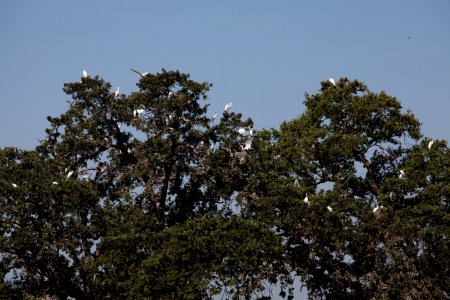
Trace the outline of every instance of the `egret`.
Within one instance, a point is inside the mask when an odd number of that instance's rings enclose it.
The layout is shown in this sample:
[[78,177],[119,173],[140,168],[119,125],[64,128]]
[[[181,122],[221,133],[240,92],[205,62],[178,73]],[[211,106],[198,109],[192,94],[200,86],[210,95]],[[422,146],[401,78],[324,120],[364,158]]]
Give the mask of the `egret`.
[[381,210],[385,208],[382,206],[380,206],[376,205],[378,206],[374,208],[372,212],[373,212],[374,217],[377,219],[379,219],[381,215]]
[[138,117],[145,113],[145,110],[143,109],[135,109],[133,112],[134,117],[138,116]]
[[307,193],[306,194],[306,195],[304,199],[303,200],[305,203],[309,205],[310,203]]
[[12,186],[15,188],[19,187],[18,186],[17,184],[13,183],[12,182]]
[[244,143],[244,147],[241,149],[245,150],[249,150],[252,149],[252,140],[249,140]]
[[329,212],[332,212],[332,209],[329,205],[326,207]]
[[120,87],[118,86],[115,92],[114,97],[115,98],[117,98],[119,96],[120,92]]
[[398,178],[400,179],[404,179],[406,175],[405,174],[404,170],[400,170],[400,172],[399,170],[400,174]]
[[131,71],[137,73],[140,78],[141,78],[149,74],[149,72],[142,73],[132,68],[130,68]]
[[336,84],[333,78],[329,78],[328,81],[335,86],[336,86]]
[[224,112],[225,112],[232,107],[232,102],[231,102],[227,104],[226,104],[224,108]]
[[67,177],[68,178],[69,178],[73,175],[74,171],[73,172],[72,170],[68,172]]
[[380,206],[377,205],[373,210],[372,212],[375,213],[378,211],[382,211],[380,210],[384,209],[384,206],[380,205]]
[[428,144],[428,149],[432,149],[431,148],[434,142],[432,139]]
[[174,93],[173,92],[169,92],[168,95],[168,97],[169,99],[173,97]]
[[239,128],[238,131],[239,134],[244,135],[246,131],[246,129],[244,128]]
[[217,118],[218,110],[216,110],[212,117],[212,120],[215,120],[216,116]]
[[299,187],[300,186],[298,181],[296,178],[294,182],[294,187]]
[[102,173],[106,172],[108,167],[107,166],[106,164],[102,163],[101,162],[98,166],[100,172]]
[[52,183],[53,185],[57,185],[60,184],[56,181],[53,181]]
[[83,78],[87,78],[88,76],[88,74],[86,70],[83,70],[82,75],[83,73]]

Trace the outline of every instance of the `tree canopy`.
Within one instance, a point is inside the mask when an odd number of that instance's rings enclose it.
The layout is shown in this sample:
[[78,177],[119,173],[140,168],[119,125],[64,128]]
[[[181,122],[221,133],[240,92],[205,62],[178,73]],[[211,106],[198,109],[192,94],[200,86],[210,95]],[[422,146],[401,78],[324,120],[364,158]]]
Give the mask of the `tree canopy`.
[[68,110],[58,117],[48,117],[47,137],[32,152],[9,147],[0,149],[0,271],[4,279],[0,286],[2,294],[10,298],[53,297],[59,299],[145,298],[154,299],[208,299],[216,295],[232,298],[270,298],[270,286],[281,286],[280,296],[291,298],[297,286],[291,284],[297,276],[313,299],[396,298],[414,299],[450,297],[450,213],[449,204],[450,153],[446,141],[425,138],[420,130],[420,123],[411,112],[403,110],[399,101],[383,92],[373,93],[360,81],[342,78],[336,82],[324,81],[318,93],[305,95],[305,112],[275,129],[253,130],[253,121],[229,109],[211,115],[205,102],[211,84],[192,81],[188,74],[163,70],[159,73],[142,75],[135,91],[128,95],[114,92],[109,83],[99,77],[82,76],[81,81],[64,84],[64,92],[71,97]]

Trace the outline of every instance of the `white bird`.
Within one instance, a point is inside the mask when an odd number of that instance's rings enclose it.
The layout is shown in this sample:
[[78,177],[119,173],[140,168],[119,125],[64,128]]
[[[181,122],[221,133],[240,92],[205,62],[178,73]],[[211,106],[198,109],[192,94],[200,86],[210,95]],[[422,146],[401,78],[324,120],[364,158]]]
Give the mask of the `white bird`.
[[53,181],[52,183],[53,185],[57,185],[60,184],[56,181]]
[[373,210],[372,212],[375,213],[380,210],[384,209],[384,206],[380,205],[382,206],[378,206],[378,204]]
[[405,174],[404,170],[400,170],[400,172],[399,170],[400,174],[398,178],[401,179],[405,178],[406,175]]
[[83,70],[82,75],[83,73],[83,78],[87,78],[88,76],[88,74],[86,70]]
[[304,199],[303,200],[305,203],[309,205],[310,203],[307,193],[306,194],[306,195]]
[[300,186],[298,181],[296,178],[294,182],[294,187],[299,187]]
[[329,212],[332,212],[332,208],[329,206],[326,207]]
[[102,163],[99,163],[98,166],[99,171],[102,173],[106,172],[108,168],[106,164]]
[[130,68],[131,71],[137,73],[140,78],[141,78],[149,74],[149,72],[142,73],[132,68]]
[[336,84],[333,78],[329,78],[328,81],[335,86]]
[[246,131],[246,129],[244,128],[239,128],[238,131],[239,134],[244,135]]
[[68,178],[72,176],[74,172],[74,170],[73,172],[72,170],[68,172],[67,177]]
[[224,108],[224,112],[225,112],[232,107],[232,102],[231,102],[227,104],[226,104]]
[[119,96],[120,92],[120,87],[118,86],[115,92],[114,97],[115,98],[117,98]]
[[432,139],[428,144],[428,149],[432,149],[431,148],[434,142]]
[[168,97],[169,99],[173,97],[174,93],[173,92],[169,92],[168,95]]
[[244,143],[244,147],[241,149],[245,150],[249,150],[252,149],[252,140],[249,140]]
[[383,206],[379,206],[377,205],[378,206],[374,208],[373,211],[372,211],[375,218],[378,219],[381,217],[381,210],[385,208]]
[[18,186],[17,184],[13,183],[12,182],[12,186],[15,188],[19,187]]
[[216,110],[211,119],[214,120],[215,120],[216,116],[217,118],[218,110]]
[[145,110],[143,109],[135,109],[133,112],[134,117],[138,116],[138,117],[142,115],[143,113],[144,115]]

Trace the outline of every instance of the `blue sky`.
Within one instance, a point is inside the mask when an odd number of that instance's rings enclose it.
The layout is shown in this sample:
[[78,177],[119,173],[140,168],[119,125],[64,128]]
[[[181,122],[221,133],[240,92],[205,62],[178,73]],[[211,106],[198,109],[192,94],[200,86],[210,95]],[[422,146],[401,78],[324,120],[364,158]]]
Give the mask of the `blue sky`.
[[99,75],[126,94],[135,90],[137,75],[129,71],[130,66],[145,72],[157,72],[163,69],[176,69],[190,74],[194,80],[212,82],[214,86],[209,94],[210,110],[220,109],[231,100],[234,104],[232,109],[254,119],[256,128],[278,127],[283,120],[291,120],[303,112],[304,93],[316,93],[322,80],[344,76],[365,82],[372,91],[384,91],[400,100],[406,110],[410,108],[423,123],[423,133],[433,138],[450,140],[450,0],[363,1],[359,0],[287,1],[108,1],[104,0],[90,1],[34,1],[2,0],[0,4],[0,147],[13,146],[31,150],[44,135],[44,130],[48,125],[46,115],[57,116],[66,110],[68,97],[62,92],[63,82],[79,81],[84,68],[92,75]]
[[68,97],[62,92],[63,82],[79,81],[83,68],[91,75],[99,75],[126,93],[135,90],[136,76],[128,70],[131,66],[143,71],[157,72],[163,69],[176,69],[190,74],[194,80],[212,82],[214,86],[209,94],[210,110],[221,109],[228,102],[233,101],[233,110],[253,118],[256,128],[278,127],[283,120],[290,120],[303,112],[304,92],[313,93],[319,89],[322,80],[344,76],[365,82],[372,91],[384,91],[400,100],[405,108],[410,108],[423,123],[423,132],[430,137],[450,140],[450,0],[359,1],[137,1],[17,1],[7,0],[0,3],[0,32],[1,36],[0,57],[0,147],[9,146],[31,149],[37,144],[37,138],[43,138],[47,115],[57,116],[66,110]]

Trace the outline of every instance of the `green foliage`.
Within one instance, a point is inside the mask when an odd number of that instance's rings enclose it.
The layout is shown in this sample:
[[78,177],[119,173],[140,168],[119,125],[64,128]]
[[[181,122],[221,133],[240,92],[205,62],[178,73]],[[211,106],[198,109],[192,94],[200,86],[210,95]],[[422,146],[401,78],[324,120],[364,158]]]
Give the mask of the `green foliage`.
[[[217,120],[207,117],[207,105],[202,104],[211,85],[190,80],[187,74],[163,70],[162,73],[145,75],[138,83],[139,90],[129,95],[113,95],[111,85],[98,77],[87,77],[78,82],[64,84],[64,91],[72,97],[67,111],[58,117],[48,117],[51,126],[46,130],[47,138],[33,151],[28,152],[12,149],[0,150],[0,192],[2,212],[1,223],[1,273],[6,280],[3,290],[11,295],[16,292],[33,297],[47,296],[84,298],[161,297],[195,297],[220,292],[223,287],[233,286],[233,293],[248,294],[260,288],[259,280],[267,279],[274,283],[274,276],[268,269],[277,256],[265,255],[236,262],[242,270],[222,271],[223,260],[232,260],[238,249],[257,247],[267,248],[267,253],[273,254],[279,247],[275,236],[259,225],[232,217],[236,194],[245,184],[246,170],[242,160],[246,155],[242,145],[252,137],[237,133],[240,127],[252,128],[252,120],[241,121],[242,115],[226,111]],[[248,233],[254,227],[261,239],[251,238]],[[183,244],[181,240],[187,230],[187,239],[195,243],[192,249],[190,243]],[[210,254],[199,246],[215,244]],[[205,235],[197,236],[196,225]],[[229,227],[227,232],[220,232],[222,226]],[[215,281],[214,288],[210,283],[213,277]],[[202,255],[194,255],[194,249]]]
[[[206,215],[189,221],[184,224],[171,227],[161,237],[160,244],[157,251],[145,261],[141,270],[140,282],[134,286],[138,291],[137,295],[152,294],[155,298],[164,295],[170,298],[184,298],[189,299],[210,298],[212,294],[221,292],[227,295],[244,296],[263,289],[262,281],[266,280],[272,283],[276,283],[278,271],[282,268],[280,261],[276,262],[277,257],[282,258],[280,243],[277,237],[260,224],[253,221],[244,220],[236,216],[224,218],[219,216]],[[271,260],[275,260],[273,265],[266,263]]]
[[[419,123],[410,112],[402,113],[400,102],[382,92],[378,94],[369,91],[363,83],[342,78],[334,85],[326,80],[318,94],[306,95],[306,112],[296,119],[282,124],[280,130],[266,131],[260,139],[263,146],[259,157],[264,157],[252,180],[252,188],[259,200],[255,203],[247,196],[247,213],[274,228],[284,239],[284,251],[289,260],[289,268],[307,285],[310,298],[346,298],[350,299],[383,298],[406,298],[410,299],[443,298],[449,295],[449,203],[449,152],[445,142],[437,141],[428,149],[429,138],[421,140]],[[310,205],[303,201],[307,193]],[[401,169],[406,175],[400,177]],[[411,140],[417,144],[410,146]]]
[[217,120],[208,116],[207,94],[211,84],[192,81],[187,74],[164,70],[160,73],[144,75],[137,84],[138,91],[116,96],[109,83],[98,77],[89,77],[64,85],[64,91],[71,96],[68,110],[58,117],[49,117],[47,136],[34,151],[5,148],[0,150],[0,272],[4,279],[0,291],[4,297],[32,299],[50,297],[61,299],[131,298],[166,299],[209,299],[216,295],[229,299],[267,298],[272,285],[281,285],[281,296],[292,298],[292,275],[298,276],[308,289],[310,298],[351,299],[404,299],[448,298],[450,294],[450,227],[450,151],[445,141],[431,141],[421,135],[419,121],[408,111],[404,113],[399,101],[383,92],[374,94],[361,82],[342,78],[335,84],[325,80],[319,92],[305,97],[305,113],[275,129],[252,132],[252,119],[242,120],[242,114],[226,111],[220,112]]

